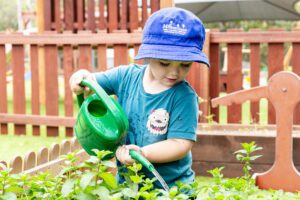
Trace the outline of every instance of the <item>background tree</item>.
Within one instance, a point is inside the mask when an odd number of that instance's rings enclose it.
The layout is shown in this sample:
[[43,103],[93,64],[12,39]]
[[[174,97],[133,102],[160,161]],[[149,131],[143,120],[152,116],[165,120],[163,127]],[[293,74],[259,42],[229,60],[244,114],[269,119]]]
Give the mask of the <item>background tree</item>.
[[6,31],[8,30],[15,31],[18,29],[17,12],[17,5],[16,0],[0,0],[0,31]]

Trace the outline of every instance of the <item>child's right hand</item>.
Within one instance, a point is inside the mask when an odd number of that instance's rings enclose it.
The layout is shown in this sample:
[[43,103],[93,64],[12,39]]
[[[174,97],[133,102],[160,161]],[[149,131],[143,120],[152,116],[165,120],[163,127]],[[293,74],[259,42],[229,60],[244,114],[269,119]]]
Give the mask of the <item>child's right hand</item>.
[[85,96],[87,96],[92,92],[90,88],[88,87],[84,87],[80,86],[80,84],[83,79],[87,79],[92,81],[96,81],[96,79],[94,75],[90,72],[88,70],[82,69],[81,69],[72,74],[72,75],[69,80],[69,84],[72,92],[73,92],[77,95],[78,95],[84,92]]

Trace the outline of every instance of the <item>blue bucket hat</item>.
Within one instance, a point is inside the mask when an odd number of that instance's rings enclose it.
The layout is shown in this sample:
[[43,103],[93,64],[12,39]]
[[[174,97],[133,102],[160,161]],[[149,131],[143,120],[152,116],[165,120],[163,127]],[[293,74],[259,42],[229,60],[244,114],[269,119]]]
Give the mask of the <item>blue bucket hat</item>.
[[139,49],[138,55],[134,58],[137,60],[150,58],[167,60],[186,61],[191,61],[203,63],[209,66],[209,62],[207,56],[202,52],[205,39],[205,29],[201,20],[191,12],[184,9],[172,7],[174,8],[165,8],[155,12],[149,17],[144,27],[143,34],[142,43]]

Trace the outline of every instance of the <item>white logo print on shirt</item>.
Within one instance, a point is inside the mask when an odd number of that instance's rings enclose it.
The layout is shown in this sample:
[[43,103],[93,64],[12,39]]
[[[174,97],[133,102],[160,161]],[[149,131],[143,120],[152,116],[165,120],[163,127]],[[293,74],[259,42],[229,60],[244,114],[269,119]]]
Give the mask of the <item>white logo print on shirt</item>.
[[149,115],[147,123],[147,127],[150,132],[156,135],[160,134],[161,135],[166,133],[168,128],[169,117],[169,113],[165,110],[161,108],[160,108],[156,110],[153,110],[151,114]]

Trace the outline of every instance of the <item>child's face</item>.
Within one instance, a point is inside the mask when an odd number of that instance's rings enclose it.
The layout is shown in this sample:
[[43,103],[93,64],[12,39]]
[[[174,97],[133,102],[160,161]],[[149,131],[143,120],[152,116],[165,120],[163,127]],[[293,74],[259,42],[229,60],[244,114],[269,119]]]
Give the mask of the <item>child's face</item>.
[[163,85],[169,87],[171,87],[183,80],[185,79],[191,67],[192,63],[192,62],[179,61],[165,60],[149,59],[150,72],[153,78],[154,79],[158,81]]

